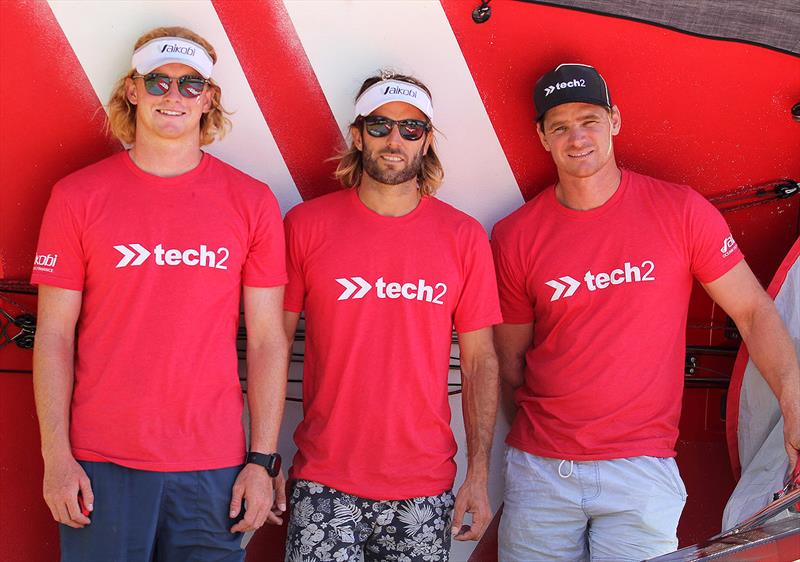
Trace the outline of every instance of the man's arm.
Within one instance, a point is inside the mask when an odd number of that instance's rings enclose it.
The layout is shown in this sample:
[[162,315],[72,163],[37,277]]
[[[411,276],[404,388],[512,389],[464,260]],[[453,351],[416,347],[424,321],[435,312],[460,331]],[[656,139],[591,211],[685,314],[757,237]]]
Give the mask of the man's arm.
[[513,421],[516,410],[516,406],[513,399],[514,391],[524,383],[524,375],[526,363],[525,356],[533,341],[533,323],[519,324],[511,324],[505,323],[494,327],[494,340],[499,362],[499,369],[501,384],[501,399],[502,409],[510,426]]
[[[481,538],[492,517],[487,488],[490,455],[495,423],[498,397],[498,367],[492,339],[492,328],[488,327],[470,332],[458,334],[462,378],[462,405],[467,446],[468,465],[465,481],[457,493],[454,510],[452,531],[456,540],[477,540]],[[471,526],[462,528],[464,515],[467,511],[472,514]]]
[[705,290],[728,314],[734,321],[746,345],[750,356],[777,398],[784,418],[784,442],[790,464],[790,470],[794,470],[797,463],[800,446],[800,369],[793,342],[782,321],[773,302],[763,289],[746,263],[742,261],[717,280],[704,285]]
[[38,315],[33,360],[33,383],[37,414],[39,420],[44,468],[43,495],[54,519],[73,528],[81,528],[91,523],[89,518],[82,514],[78,501],[78,493],[82,495],[85,506],[89,511],[93,510],[94,496],[88,476],[72,455],[69,437],[70,407],[74,383],[74,358],[75,330],[82,303],[82,292],[40,284],[38,294]]
[[[250,416],[250,450],[255,452],[272,453],[276,451],[286,392],[288,357],[288,349],[282,315],[284,287],[257,288],[244,286],[243,296],[247,337],[247,393]],[[247,463],[240,473],[233,487],[230,514],[232,518],[239,514],[244,500],[248,503],[245,517],[231,528],[231,532],[243,532],[257,529],[267,522],[278,525],[282,522],[279,516],[271,510],[273,503],[273,482],[263,467]],[[286,511],[286,501],[282,475],[275,479],[275,501],[279,511]]]

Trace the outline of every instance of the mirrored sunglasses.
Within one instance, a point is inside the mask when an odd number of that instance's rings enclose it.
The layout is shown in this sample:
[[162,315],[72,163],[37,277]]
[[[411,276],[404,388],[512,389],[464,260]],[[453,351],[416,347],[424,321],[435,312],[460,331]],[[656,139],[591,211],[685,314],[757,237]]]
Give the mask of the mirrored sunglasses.
[[393,127],[397,125],[400,136],[406,140],[415,141],[421,139],[425,133],[431,130],[431,123],[416,119],[406,119],[396,121],[386,117],[380,116],[368,116],[363,118],[365,128],[368,134],[373,137],[384,137],[389,135]]
[[178,90],[183,97],[190,98],[194,98],[200,95],[209,80],[193,75],[186,75],[175,78],[159,73],[150,73],[146,75],[136,75],[132,76],[133,79],[142,78],[144,83],[145,88],[148,93],[155,96],[161,96],[167,93],[173,80],[177,82]]

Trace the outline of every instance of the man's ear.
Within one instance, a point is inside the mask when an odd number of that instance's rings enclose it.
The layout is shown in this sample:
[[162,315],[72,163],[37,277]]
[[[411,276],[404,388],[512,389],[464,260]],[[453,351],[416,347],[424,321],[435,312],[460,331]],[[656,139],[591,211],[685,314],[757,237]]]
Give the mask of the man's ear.
[[353,144],[359,151],[363,151],[363,144],[362,133],[360,127],[355,126],[351,126],[351,135],[353,140]]
[[544,119],[537,122],[536,128],[539,139],[542,145],[547,152],[550,152],[550,148],[543,129]]
[[133,79],[129,77],[125,79],[125,87],[126,97],[129,102],[133,105],[137,105],[137,94],[136,85]]
[[618,107],[615,104],[611,109],[610,113],[611,127],[611,132],[612,136],[616,136],[619,132],[621,128],[621,114]]

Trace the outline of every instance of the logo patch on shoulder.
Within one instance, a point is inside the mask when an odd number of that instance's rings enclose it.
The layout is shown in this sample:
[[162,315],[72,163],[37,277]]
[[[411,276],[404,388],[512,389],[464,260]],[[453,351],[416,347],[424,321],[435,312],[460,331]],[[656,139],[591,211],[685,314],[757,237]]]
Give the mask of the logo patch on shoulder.
[[720,252],[723,254],[723,258],[727,257],[738,247],[732,235],[728,235],[724,240],[723,245],[720,249]]

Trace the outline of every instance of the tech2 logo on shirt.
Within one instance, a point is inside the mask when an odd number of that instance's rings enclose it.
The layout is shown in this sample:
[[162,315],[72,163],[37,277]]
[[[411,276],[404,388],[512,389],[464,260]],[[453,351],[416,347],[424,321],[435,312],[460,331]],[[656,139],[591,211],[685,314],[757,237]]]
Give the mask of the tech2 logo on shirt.
[[166,250],[160,242],[152,251],[137,243],[130,243],[126,245],[115,245],[114,249],[121,253],[122,257],[114,267],[118,268],[139,266],[148,261],[151,255],[156,266],[175,266],[180,265],[204,267],[227,270],[225,263],[231,255],[227,247],[221,247],[216,250],[209,250],[207,245],[201,244],[198,249],[190,248],[182,250],[175,248]]
[[355,276],[348,278],[339,278],[335,279],[344,289],[336,300],[350,300],[363,299],[374,287],[376,298],[381,299],[400,299],[422,301],[440,305],[444,304],[443,298],[447,291],[447,285],[441,282],[433,284],[429,284],[421,278],[416,282],[386,282],[382,276],[377,279],[373,285],[360,276]]
[[[622,267],[614,269],[607,273],[601,272],[594,274],[591,270],[587,270],[583,277],[586,289],[592,292],[605,289],[611,286],[626,283],[637,283],[655,281],[655,263],[651,260],[643,260],[640,266],[633,265],[629,262],[625,262]],[[581,281],[569,276],[562,276],[544,283],[554,289],[550,302],[573,296],[582,285]]]

